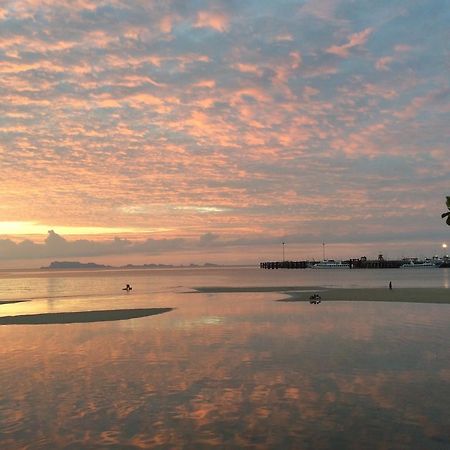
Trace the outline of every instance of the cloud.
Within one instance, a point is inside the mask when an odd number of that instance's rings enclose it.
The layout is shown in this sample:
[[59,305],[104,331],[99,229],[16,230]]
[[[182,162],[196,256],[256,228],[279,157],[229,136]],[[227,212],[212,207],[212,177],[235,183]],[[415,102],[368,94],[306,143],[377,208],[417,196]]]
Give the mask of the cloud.
[[334,45],[326,49],[326,52],[332,54],[339,56],[343,58],[347,58],[350,54],[350,50],[359,47],[363,46],[367,41],[370,35],[373,33],[374,29],[370,27],[365,29],[360,32],[353,34],[348,37],[348,43],[341,45]]
[[211,28],[217,31],[222,33],[227,31],[229,27],[230,23],[230,17],[223,12],[210,10],[203,10],[198,12],[194,25],[195,28]]
[[200,245],[203,246],[208,246],[212,245],[219,240],[220,236],[217,234],[216,234],[209,232],[210,233],[206,233],[200,236]]
[[376,69],[382,71],[389,70],[389,64],[394,60],[392,57],[386,56],[378,59],[375,64]]
[[303,4],[300,8],[300,13],[308,16],[312,16],[320,20],[331,23],[341,23],[344,21],[342,19],[338,19],[336,12],[339,3],[334,0],[323,0],[319,2],[313,0],[309,0]]
[[88,257],[95,257],[109,255],[145,253],[154,255],[166,251],[170,251],[182,249],[185,245],[184,240],[179,238],[171,239],[148,239],[141,241],[133,241],[117,237],[111,239],[98,241],[86,239],[68,240],[58,234],[54,231],[50,230],[47,237],[43,243],[36,243],[30,240],[24,240],[17,243],[9,239],[0,240],[0,260],[9,260],[32,259]]
[[159,24],[160,24],[160,28],[163,33],[171,33],[173,28],[174,24],[175,23],[181,19],[178,15],[171,14],[173,15],[166,15],[161,18]]
[[408,120],[416,117],[422,111],[426,111],[431,107],[437,111],[445,114],[450,112],[450,106],[447,100],[450,98],[450,89],[445,88],[412,98],[408,104],[401,110],[394,112],[396,116],[404,120]]
[[[46,224],[66,237],[63,226],[80,229],[137,229],[136,234],[126,234],[132,243],[121,248],[106,238],[96,253],[137,251],[150,236],[149,248],[179,245],[180,252],[197,248],[205,229],[221,238],[214,240],[214,248],[223,249],[234,240],[248,240],[255,235],[272,238],[305,226],[325,234],[327,222],[333,235],[346,236],[349,217],[368,233],[373,227],[361,210],[366,201],[385,219],[386,236],[398,225],[406,232],[418,226],[428,228],[433,215],[425,205],[441,210],[432,200],[441,197],[450,169],[445,157],[450,137],[446,61],[447,14],[433,14],[433,9],[405,3],[396,7],[381,3],[365,3],[357,8],[341,1],[235,2],[125,2],[117,0],[36,1],[4,2],[1,7],[0,68],[0,170],[1,222]],[[3,235],[13,240],[5,248],[43,254],[50,251],[50,245],[75,253],[71,240],[42,244],[17,228]],[[401,222],[390,222],[395,203],[411,205],[413,196],[421,207]],[[417,194],[411,180],[425,187]]]

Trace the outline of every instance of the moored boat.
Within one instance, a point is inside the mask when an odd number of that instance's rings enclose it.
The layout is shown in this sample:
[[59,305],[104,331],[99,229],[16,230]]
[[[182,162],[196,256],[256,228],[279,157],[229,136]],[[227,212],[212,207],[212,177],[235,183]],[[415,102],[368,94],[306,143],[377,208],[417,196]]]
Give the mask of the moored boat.
[[433,260],[417,261],[410,260],[410,261],[406,263],[401,265],[400,268],[439,268],[441,264],[441,262],[435,261]]
[[312,268],[319,269],[350,269],[350,265],[347,263],[343,263],[342,261],[328,260],[323,260],[313,265]]

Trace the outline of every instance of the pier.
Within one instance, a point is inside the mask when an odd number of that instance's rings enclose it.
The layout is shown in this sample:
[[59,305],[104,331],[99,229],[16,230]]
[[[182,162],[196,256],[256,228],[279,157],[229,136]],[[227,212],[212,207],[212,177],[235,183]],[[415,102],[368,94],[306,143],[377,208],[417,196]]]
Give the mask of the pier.
[[[398,268],[412,260],[409,259],[391,260],[384,259],[381,254],[377,259],[370,260],[364,257],[344,260],[341,262],[349,265],[350,269],[375,269]],[[259,267],[263,269],[304,269],[312,267],[320,261],[313,260],[301,260],[299,261],[270,261],[260,262]],[[450,265],[448,258],[444,258],[441,265],[438,267],[449,267]]]
[[268,262],[261,262],[260,264],[260,268],[267,269],[304,269],[311,266],[311,262],[307,261],[270,261]]

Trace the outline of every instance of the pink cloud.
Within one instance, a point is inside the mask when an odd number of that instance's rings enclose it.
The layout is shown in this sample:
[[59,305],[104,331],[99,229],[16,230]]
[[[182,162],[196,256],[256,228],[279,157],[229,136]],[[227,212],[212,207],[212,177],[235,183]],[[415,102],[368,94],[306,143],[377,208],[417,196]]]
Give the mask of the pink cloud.
[[174,21],[174,17],[170,15],[166,15],[161,19],[159,24],[160,26],[160,30],[164,33],[171,33]]
[[329,0],[313,1],[313,0],[305,3],[299,10],[301,14],[310,15],[327,22],[332,22],[337,23],[342,21],[336,18],[336,9],[339,3],[334,0]]
[[261,76],[263,72],[263,68],[256,64],[244,63],[238,63],[233,66],[233,67],[243,73],[250,73],[254,74],[258,76]]
[[282,34],[275,36],[273,39],[274,42],[290,42],[294,41],[294,39],[292,35],[290,34]]
[[123,86],[136,87],[145,84],[151,84],[158,87],[165,87],[166,85],[167,84],[157,82],[150,77],[149,76],[133,75],[126,75],[122,77],[121,77],[118,84]]
[[411,51],[414,48],[408,45],[403,44],[399,44],[395,46],[394,49],[396,52],[403,53]]
[[386,87],[381,85],[376,85],[371,83],[367,83],[363,85],[364,90],[362,91],[368,95],[368,96],[379,97],[386,99],[392,99],[398,96],[398,91],[390,87]]
[[313,87],[309,86],[305,86],[305,87],[303,90],[303,95],[307,98],[313,97],[320,93],[321,92],[317,89]]
[[338,71],[336,67],[327,65],[328,66],[308,67],[305,66],[302,72],[303,73],[305,78],[327,77],[328,76],[336,74],[337,72]]
[[385,71],[389,70],[389,64],[394,60],[392,57],[386,56],[387,57],[382,57],[377,60],[375,64],[376,69],[380,71]]
[[170,13],[161,17],[159,21],[159,27],[161,32],[166,34],[170,34],[173,30],[174,26],[178,23],[183,19],[179,14],[175,13]]
[[396,116],[400,118],[405,120],[414,118],[422,108],[426,106],[433,98],[435,94],[427,94],[429,95],[415,97],[411,101],[404,109],[395,113]]
[[213,79],[206,79],[198,82],[193,85],[195,87],[202,88],[206,88],[213,89],[216,85],[216,81]]
[[212,28],[220,32],[224,32],[228,31],[230,19],[228,15],[222,12],[216,11],[199,11],[194,25],[195,28]]
[[334,54],[343,58],[348,57],[351,49],[356,47],[360,47],[364,45],[367,41],[370,35],[374,30],[373,28],[367,28],[359,33],[355,33],[349,36],[348,41],[346,44],[340,46],[334,45],[330,47],[326,50],[328,54],[329,53]]
[[264,89],[255,87],[250,87],[246,88],[243,88],[236,91],[231,94],[231,100],[232,104],[239,104],[243,102],[242,97],[244,96],[248,96],[253,98],[257,101],[261,103],[269,102],[270,97]]

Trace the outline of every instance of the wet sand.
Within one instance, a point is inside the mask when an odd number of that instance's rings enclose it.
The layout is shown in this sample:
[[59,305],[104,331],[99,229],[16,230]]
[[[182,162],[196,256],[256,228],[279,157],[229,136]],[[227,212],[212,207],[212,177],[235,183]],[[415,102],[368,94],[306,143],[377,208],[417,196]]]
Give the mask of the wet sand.
[[146,308],[144,309],[130,309],[110,310],[88,311],[72,312],[50,313],[0,317],[0,325],[13,325],[26,324],[30,325],[47,324],[60,324],[83,323],[109,321],[125,320],[130,319],[143,317],[160,314],[171,311],[174,308]]
[[282,298],[276,301],[285,302],[309,301],[309,298],[312,293],[319,293],[323,302],[330,301],[364,301],[397,302],[422,303],[433,303],[450,304],[450,289],[442,288],[395,288],[391,290],[384,288],[327,288],[318,286],[302,287],[288,287],[275,286],[271,287],[201,287],[195,288],[197,292],[206,293],[227,293],[250,292],[278,292],[281,294],[287,294],[288,298]]

